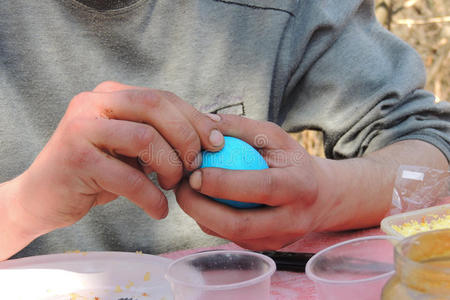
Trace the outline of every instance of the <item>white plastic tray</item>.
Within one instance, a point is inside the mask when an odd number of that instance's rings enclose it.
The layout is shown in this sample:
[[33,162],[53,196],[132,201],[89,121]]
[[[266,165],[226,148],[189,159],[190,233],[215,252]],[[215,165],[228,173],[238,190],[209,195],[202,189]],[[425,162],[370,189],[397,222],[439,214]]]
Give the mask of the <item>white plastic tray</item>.
[[169,300],[173,299],[169,285],[164,276],[167,268],[171,261],[170,259],[145,254],[117,252],[81,252],[73,253],[37,256],[0,262],[0,299],[48,300],[65,299],[131,299],[135,300],[146,299]]
[[400,225],[414,220],[421,224],[422,221],[429,222],[436,218],[442,217],[450,214],[450,204],[444,204],[446,205],[441,205],[423,209],[408,212],[390,216],[383,219],[380,226],[383,232],[390,235],[395,236],[402,238],[405,237],[400,233],[395,230],[392,226],[395,225]]

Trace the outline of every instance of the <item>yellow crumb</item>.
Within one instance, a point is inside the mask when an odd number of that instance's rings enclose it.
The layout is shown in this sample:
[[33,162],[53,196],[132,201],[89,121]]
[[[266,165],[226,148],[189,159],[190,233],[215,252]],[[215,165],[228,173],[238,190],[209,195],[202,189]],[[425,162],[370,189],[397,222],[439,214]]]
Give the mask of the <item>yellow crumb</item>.
[[117,285],[114,291],[118,293],[123,292],[123,291],[119,285]]
[[125,287],[128,289],[133,286],[134,286],[134,283],[131,281],[129,281],[129,282]]
[[424,216],[420,222],[414,220],[401,224],[403,225],[392,225],[392,228],[401,234],[406,237],[413,235],[417,233],[441,229],[446,229],[450,228],[450,214],[447,214],[440,217],[437,215],[429,215],[433,218],[427,222]]
[[81,251],[79,250],[69,250],[67,251],[64,252],[68,254],[75,253],[81,253]]
[[144,276],[144,281],[149,281],[150,279],[150,272],[146,272]]

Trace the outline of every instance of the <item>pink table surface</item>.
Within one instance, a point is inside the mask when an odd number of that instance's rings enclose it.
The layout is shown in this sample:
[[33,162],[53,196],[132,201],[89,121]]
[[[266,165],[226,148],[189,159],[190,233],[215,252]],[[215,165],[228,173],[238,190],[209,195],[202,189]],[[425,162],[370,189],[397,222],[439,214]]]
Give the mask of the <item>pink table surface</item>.
[[[318,299],[314,284],[304,273],[299,273],[280,271],[276,271],[272,278],[271,287],[271,300],[277,300],[300,299],[311,300]],[[364,236],[381,235],[385,234],[378,228],[371,229],[333,233],[312,233],[307,235],[296,242],[280,250],[281,251],[304,252],[317,252],[336,243]],[[205,247],[174,252],[163,254],[161,256],[173,259],[176,259],[196,252],[214,249],[243,249],[232,243],[227,244],[215,247]]]

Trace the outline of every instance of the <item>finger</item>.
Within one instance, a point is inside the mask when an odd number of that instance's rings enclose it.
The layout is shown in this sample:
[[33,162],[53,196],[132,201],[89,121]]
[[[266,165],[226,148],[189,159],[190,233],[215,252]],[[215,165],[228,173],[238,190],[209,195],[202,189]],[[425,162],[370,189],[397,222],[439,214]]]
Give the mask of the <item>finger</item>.
[[179,205],[186,213],[203,226],[214,232],[218,235],[229,240],[237,240],[262,238],[279,233],[286,228],[289,228],[286,222],[287,218],[281,208],[268,208],[268,207],[252,209],[235,209],[217,202],[207,197],[192,190],[186,181],[182,181],[176,190],[176,198]]
[[[182,166],[177,154],[154,128],[146,124],[120,120],[99,118],[95,120],[89,121],[84,120],[82,126],[89,140],[98,148],[115,156],[138,157],[141,165],[149,167],[159,175],[161,185],[165,188],[171,188],[180,181],[183,173]],[[142,169],[138,164],[136,159],[127,159],[130,165],[138,169]]]
[[220,114],[220,121],[216,122],[219,129],[223,134],[239,138],[256,148],[267,149],[294,149],[298,148],[298,144],[292,137],[276,124],[271,122],[254,120],[240,116],[228,114]]
[[195,190],[201,193],[215,198],[228,199],[243,202],[259,203],[271,206],[279,206],[293,202],[302,201],[309,205],[312,200],[317,196],[317,187],[311,179],[307,176],[301,176],[296,168],[272,168],[261,170],[231,170],[219,168],[205,168],[196,170],[190,177],[189,182],[191,187]]
[[145,174],[135,169],[123,162],[112,157],[105,153],[98,151],[98,155],[88,169],[90,175],[101,188],[113,194],[121,195],[133,202],[151,216],[156,219],[164,218],[168,212],[168,204],[165,195],[149,180]]
[[209,117],[196,109],[191,105],[185,101],[183,101],[175,95],[171,93],[166,93],[167,99],[172,102],[175,106],[179,108],[182,113],[189,121],[193,126],[197,133],[200,138],[203,148],[209,151],[215,152],[220,150],[224,146],[224,141],[223,134],[218,130],[216,125],[217,119]]
[[191,170],[197,167],[194,163],[196,157],[201,150],[202,142],[207,140],[211,142],[203,146],[209,150],[219,150],[223,145],[223,136],[216,128],[213,121],[204,115],[201,121],[197,120],[195,124],[198,127],[203,124],[203,128],[194,128],[192,123],[180,110],[180,108],[173,104],[173,100],[169,101],[167,96],[160,91],[145,89],[139,90],[129,90],[113,93],[104,94],[104,97],[95,97],[96,104],[102,116],[111,119],[119,119],[146,123],[154,127],[168,142],[172,147],[178,150],[181,159],[185,167]]
[[[216,132],[211,136],[211,132],[216,129],[214,119],[209,118],[197,110],[191,105],[185,101],[183,101],[171,92],[159,91],[165,95],[167,100],[174,104],[190,122],[200,137],[202,146],[211,151],[216,151],[220,150],[223,144],[223,138],[220,134]],[[147,88],[127,85],[112,81],[107,81],[98,85],[94,90],[94,92],[113,92],[136,89],[143,90]]]
[[145,89],[145,88],[134,86],[128,85],[113,81],[106,81],[101,83],[94,88],[93,92],[102,93],[114,92],[126,90],[139,89]]

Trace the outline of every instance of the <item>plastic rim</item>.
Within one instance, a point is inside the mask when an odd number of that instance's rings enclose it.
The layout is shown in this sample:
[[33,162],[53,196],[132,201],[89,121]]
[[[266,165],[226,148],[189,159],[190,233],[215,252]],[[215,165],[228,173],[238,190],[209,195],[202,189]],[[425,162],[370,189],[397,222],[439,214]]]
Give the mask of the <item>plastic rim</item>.
[[305,272],[308,278],[313,281],[318,282],[330,284],[338,284],[342,285],[347,284],[364,283],[377,280],[388,276],[392,276],[395,272],[395,270],[382,274],[368,278],[364,279],[350,280],[332,280],[323,278],[315,275],[312,271],[312,265],[317,258],[322,254],[336,248],[349,244],[356,242],[371,240],[394,240],[399,241],[403,239],[398,237],[393,236],[383,235],[378,236],[374,236],[362,237],[338,243],[334,245],[324,249],[316,253],[307,263],[305,268]]
[[[183,257],[172,262],[168,267],[167,272],[165,276],[168,281],[173,283],[190,287],[197,288],[205,290],[221,290],[234,289],[252,285],[256,283],[261,282],[272,275],[275,272],[276,268],[275,262],[269,257],[265,255],[249,251],[237,250],[211,250],[197,253]],[[268,264],[269,270],[265,273],[254,278],[240,282],[236,283],[229,284],[215,285],[193,284],[182,281],[170,276],[171,270],[174,266],[176,264],[184,260],[207,255],[212,253],[217,254],[238,254],[256,257],[258,257]]]

